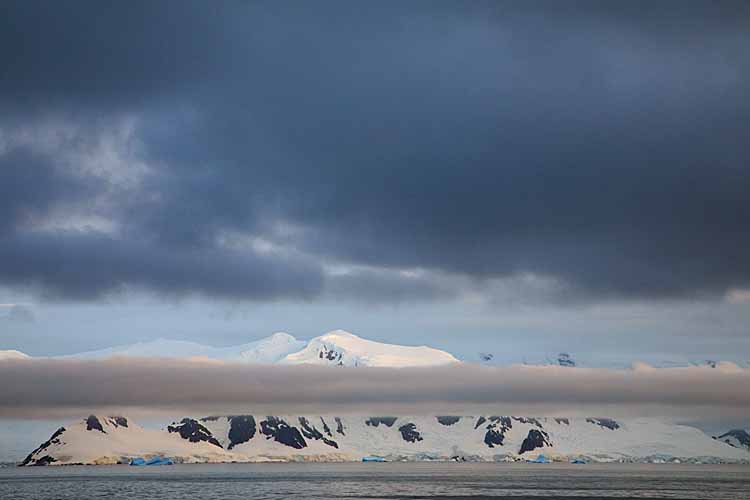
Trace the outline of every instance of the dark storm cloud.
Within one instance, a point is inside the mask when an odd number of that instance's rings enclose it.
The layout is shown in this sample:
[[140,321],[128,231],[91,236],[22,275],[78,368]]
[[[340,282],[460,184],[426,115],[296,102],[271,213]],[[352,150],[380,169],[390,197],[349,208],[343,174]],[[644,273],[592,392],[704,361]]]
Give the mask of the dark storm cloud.
[[0,150],[0,239],[7,237],[9,232],[37,216],[42,215],[56,205],[68,202],[77,202],[94,193],[98,187],[96,182],[79,178],[68,174],[50,158],[23,147],[15,147],[4,153]]
[[[124,251],[160,262],[168,252],[179,262],[201,257],[196,273],[155,273],[146,279],[141,265],[124,265],[115,273],[81,265],[102,243],[101,238],[83,238],[65,263],[85,284],[62,280],[58,291],[84,297],[117,283],[143,285],[157,290],[198,289],[221,295],[259,297],[242,273],[201,271],[215,265],[225,270],[215,239],[227,231],[248,232],[323,259],[390,268],[422,268],[483,278],[533,273],[558,279],[579,296],[642,298],[716,295],[750,284],[750,206],[750,158],[745,144],[750,120],[750,8],[746,2],[678,2],[620,4],[537,2],[419,2],[358,5],[342,2],[268,4],[244,2],[131,2],[126,4],[5,2],[0,23],[0,56],[4,63],[0,102],[18,124],[49,109],[105,114],[134,113],[141,117],[136,133],[144,148],[143,160],[155,167],[136,194],[118,202],[126,238],[148,241],[155,256],[125,244]],[[1,262],[4,283],[51,282],[56,266],[40,267]],[[408,296],[443,297],[440,286],[414,287],[414,282],[383,279],[378,280],[385,296],[403,285]],[[25,236],[20,235],[0,250],[19,260]],[[330,289],[359,291],[344,277]],[[262,297],[285,296],[282,285]],[[42,243],[55,246],[57,234]],[[299,231],[279,231],[280,224]]]
[[47,360],[0,361],[0,416],[46,417],[59,412],[84,413],[115,408],[183,411],[188,412],[247,411],[262,408],[277,411],[363,411],[380,410],[422,412],[442,411],[449,407],[455,411],[493,411],[512,408],[521,412],[543,411],[574,413],[599,410],[613,416],[641,412],[640,416],[656,411],[683,418],[708,414],[715,417],[745,412],[750,408],[750,394],[745,389],[750,373],[733,365],[721,365],[717,368],[704,367],[622,370],[516,366],[500,368],[465,365],[424,368],[336,368],[308,366],[257,366],[229,363],[159,359],[115,359],[103,361]]
[[283,297],[305,298],[318,294],[322,284],[322,278],[319,268],[299,261],[216,248],[194,249],[174,252],[167,248],[147,242],[135,240],[120,240],[94,232],[82,231],[62,231],[50,234],[28,233],[0,241],[0,261],[14,264],[0,266],[0,280],[6,284],[28,286],[50,299],[94,299],[111,292],[123,291],[126,286],[141,287],[172,295],[196,293],[227,298],[272,299]]
[[455,298],[457,291],[447,283],[435,278],[416,275],[404,275],[387,271],[365,269],[352,271],[345,274],[335,274],[327,278],[326,293],[336,299],[362,300],[369,303],[388,302],[405,302],[413,300],[434,300]]

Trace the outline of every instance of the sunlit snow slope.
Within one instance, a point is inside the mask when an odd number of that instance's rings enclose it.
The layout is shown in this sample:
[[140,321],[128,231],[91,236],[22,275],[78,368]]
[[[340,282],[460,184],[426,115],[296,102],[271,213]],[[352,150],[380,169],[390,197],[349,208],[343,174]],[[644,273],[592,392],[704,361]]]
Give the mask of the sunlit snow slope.
[[712,438],[696,428],[648,419],[618,420],[603,418],[538,418],[511,416],[330,416],[288,416],[241,415],[183,419],[162,430],[143,429],[124,417],[102,417],[93,415],[61,429],[28,456],[24,465],[40,465],[126,463],[133,457],[167,456],[178,462],[273,461],[345,461],[375,455],[391,460],[439,460],[500,461],[532,459],[542,454],[554,460],[566,461],[576,458],[592,461],[633,461],[750,462],[750,452]]
[[0,350],[0,360],[23,359],[29,359],[30,357],[24,353],[16,350]]
[[459,362],[456,358],[447,352],[425,346],[415,347],[381,343],[364,339],[353,334],[342,330],[336,330],[315,338],[310,341],[305,348],[298,352],[288,355],[280,361],[285,364],[307,364],[353,366],[386,367],[414,367],[440,365]]
[[193,342],[161,339],[94,351],[85,352],[63,357],[77,359],[101,359],[124,356],[132,357],[195,358],[206,358],[215,360],[259,364],[303,364],[382,367],[418,367],[439,365],[459,362],[456,358],[447,352],[424,346],[417,347],[389,344],[371,341],[342,330],[336,330],[315,338],[308,342],[296,339],[287,333],[276,333],[266,338],[253,342],[237,346],[217,348]]
[[193,342],[162,339],[77,354],[65,357],[80,359],[101,359],[119,356],[140,357],[195,358],[205,358],[226,361],[267,364],[275,363],[290,353],[298,351],[305,346],[306,342],[298,340],[286,333],[279,332],[260,340],[236,346],[226,347],[212,347]]

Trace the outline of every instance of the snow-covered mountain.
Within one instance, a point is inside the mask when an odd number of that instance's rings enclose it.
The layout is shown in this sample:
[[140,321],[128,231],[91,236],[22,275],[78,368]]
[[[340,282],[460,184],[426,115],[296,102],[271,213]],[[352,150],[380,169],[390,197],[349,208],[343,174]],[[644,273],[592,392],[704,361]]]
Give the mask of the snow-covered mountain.
[[253,342],[229,347],[213,347],[193,342],[163,339],[80,353],[64,357],[79,359],[102,359],[119,356],[136,357],[194,358],[204,358],[225,361],[267,364],[276,363],[290,353],[298,351],[305,346],[306,342],[295,339],[292,335],[282,332],[277,332],[270,336]]
[[364,339],[344,330],[335,330],[308,341],[298,340],[286,333],[279,332],[261,340],[237,346],[216,348],[193,342],[160,339],[152,341],[76,354],[63,357],[77,359],[101,359],[123,356],[138,357],[193,358],[206,358],[215,360],[261,364],[307,364],[353,366],[392,367],[430,366],[459,362],[456,358],[447,352],[424,346],[415,347],[382,343]]
[[416,347],[380,343],[364,339],[343,330],[336,330],[312,339],[305,348],[297,352],[289,354],[279,362],[286,364],[307,364],[353,366],[388,367],[411,367],[439,365],[459,362],[456,358],[447,352],[424,346]]
[[504,416],[380,416],[262,416],[246,415],[206,417],[201,419],[185,418],[161,430],[144,429],[125,417],[102,417],[93,415],[60,429],[26,458],[24,465],[100,464],[127,463],[133,457],[167,456],[178,462],[270,461],[350,461],[373,455],[392,460],[452,460],[503,461],[532,459],[541,454],[556,460],[584,459],[590,461],[635,461],[750,462],[750,452],[712,438],[695,428],[646,419],[618,420],[603,418],[539,418]]
[[[515,364],[520,364],[538,366],[553,366],[614,369],[631,369],[634,363],[644,363],[656,368],[675,368],[697,366],[706,366],[715,368],[725,361],[719,358],[712,359],[706,358],[694,358],[676,355],[669,357],[659,354],[652,354],[644,353],[635,358],[610,353],[606,354],[582,356],[569,351],[534,353],[530,355],[520,354],[511,350],[494,352],[486,350],[469,357],[464,360],[490,366],[507,366]],[[750,360],[735,359],[731,362],[742,368],[750,368]]]
[[24,353],[16,350],[0,350],[0,360],[24,359],[29,359],[30,357]]
[[122,457],[143,456],[164,456],[177,457],[184,462],[215,462],[232,461],[237,458],[232,454],[207,442],[193,442],[184,439],[179,435],[160,430],[142,428],[126,417],[98,417],[93,415],[60,428],[23,461],[22,465],[74,464],[116,464]]
[[[254,364],[307,364],[353,366],[394,367],[431,366],[459,362],[457,358],[448,352],[424,346],[417,347],[382,343],[365,339],[344,330],[334,330],[307,341],[298,339],[287,333],[279,332],[259,340],[235,346],[215,347],[196,342],[162,339],[61,356],[53,358],[82,359],[101,359],[124,356],[134,357],[197,358]],[[532,356],[522,356],[512,349],[494,352],[485,350],[461,360],[491,366],[507,366],[515,364],[594,368],[630,369],[635,362],[644,362],[650,366],[660,368],[699,366],[717,367],[722,363],[716,360],[680,358],[666,360],[658,356],[643,356],[638,359],[611,356],[592,358],[581,357],[568,351],[536,353]],[[0,350],[0,360],[29,358],[24,354],[18,351]],[[750,369],[750,361],[737,361],[737,366]]]
[[717,440],[721,441],[734,447],[750,451],[750,432],[744,429],[734,429],[714,438]]

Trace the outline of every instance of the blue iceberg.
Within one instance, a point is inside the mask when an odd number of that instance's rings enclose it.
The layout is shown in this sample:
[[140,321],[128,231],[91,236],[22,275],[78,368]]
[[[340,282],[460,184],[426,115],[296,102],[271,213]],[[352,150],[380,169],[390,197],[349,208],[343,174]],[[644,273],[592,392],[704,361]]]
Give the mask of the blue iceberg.
[[362,462],[386,462],[385,458],[378,456],[366,456],[362,458]]

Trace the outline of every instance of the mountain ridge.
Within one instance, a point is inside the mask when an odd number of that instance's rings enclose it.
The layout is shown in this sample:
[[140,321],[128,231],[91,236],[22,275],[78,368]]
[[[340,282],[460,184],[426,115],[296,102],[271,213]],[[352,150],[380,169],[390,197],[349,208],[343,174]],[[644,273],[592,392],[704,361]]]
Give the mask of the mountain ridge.
[[671,368],[697,366],[718,367],[728,362],[743,368],[750,368],[750,361],[722,361],[717,359],[685,358],[672,360],[624,359],[582,359],[566,351],[556,353],[539,353],[531,359],[525,357],[517,359],[507,353],[494,353],[486,351],[461,359],[447,351],[427,346],[410,346],[378,342],[363,338],[344,330],[333,330],[309,340],[298,339],[286,332],[277,332],[267,337],[234,346],[216,347],[191,341],[160,338],[153,340],[58,356],[29,356],[17,350],[0,350],[0,361],[26,359],[104,359],[112,357],[147,357],[185,359],[200,359],[253,364],[310,364],[340,366],[412,367],[464,362],[492,366],[526,365],[535,366],[560,366],[570,368],[595,368],[630,369],[637,363],[643,362],[655,368]]
[[308,341],[298,340],[286,332],[277,332],[268,337],[237,346],[213,347],[194,342],[160,339],[58,357],[65,359],[104,359],[114,357],[158,357],[188,359],[195,358],[205,358],[214,360],[255,364],[305,364],[351,366],[401,367],[430,366],[460,362],[448,352],[425,346],[408,346],[378,342],[366,339],[344,330],[333,330]]
[[712,438],[696,428],[648,419],[630,419],[494,416],[429,416],[283,415],[269,416],[248,414],[197,418],[185,417],[160,430],[141,428],[131,419],[121,416],[90,416],[62,427],[28,455],[21,465],[107,464],[126,463],[133,458],[168,457],[177,462],[340,461],[358,461],[367,456],[380,456],[390,460],[525,461],[542,455],[561,462],[576,459],[595,462],[655,462],[674,461],[700,463],[735,462],[750,463],[750,452]]

